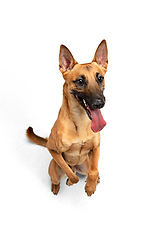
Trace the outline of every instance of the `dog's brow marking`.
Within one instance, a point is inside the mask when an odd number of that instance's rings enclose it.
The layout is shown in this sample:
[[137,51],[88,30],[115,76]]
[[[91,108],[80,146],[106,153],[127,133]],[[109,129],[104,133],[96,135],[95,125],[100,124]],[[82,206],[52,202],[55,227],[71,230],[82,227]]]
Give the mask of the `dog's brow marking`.
[[86,68],[89,72],[92,67],[88,65],[86,65]]

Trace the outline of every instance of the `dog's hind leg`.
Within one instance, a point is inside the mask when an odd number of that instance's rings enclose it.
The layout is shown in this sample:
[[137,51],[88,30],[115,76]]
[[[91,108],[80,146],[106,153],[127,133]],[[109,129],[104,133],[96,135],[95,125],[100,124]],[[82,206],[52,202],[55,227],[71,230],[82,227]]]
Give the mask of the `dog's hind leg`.
[[52,160],[49,167],[49,174],[51,178],[52,185],[51,186],[51,190],[53,193],[53,194],[57,195],[59,191],[60,187],[60,181],[64,176],[65,178],[65,173],[63,171],[54,160],[53,158]]

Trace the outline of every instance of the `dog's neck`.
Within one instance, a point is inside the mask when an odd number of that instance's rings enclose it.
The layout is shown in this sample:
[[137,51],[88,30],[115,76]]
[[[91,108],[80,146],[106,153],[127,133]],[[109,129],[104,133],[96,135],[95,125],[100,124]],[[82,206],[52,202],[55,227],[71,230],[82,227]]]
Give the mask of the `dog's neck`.
[[63,87],[63,101],[62,106],[66,106],[66,114],[70,115],[65,117],[69,117],[73,123],[74,123],[76,128],[78,132],[83,132],[87,130],[87,131],[91,129],[90,124],[91,126],[91,122],[87,115],[85,111],[81,106],[77,100],[75,98],[69,91],[68,93],[68,87],[66,83],[65,83]]

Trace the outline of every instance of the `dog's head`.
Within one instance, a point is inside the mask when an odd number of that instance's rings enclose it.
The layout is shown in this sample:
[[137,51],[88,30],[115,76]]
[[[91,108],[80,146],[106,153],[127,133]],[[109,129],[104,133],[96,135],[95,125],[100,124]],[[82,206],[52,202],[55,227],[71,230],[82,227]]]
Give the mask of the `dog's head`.
[[107,70],[108,62],[108,52],[107,45],[104,39],[99,45],[96,51],[92,62],[87,64],[79,64],[74,58],[68,48],[61,44],[59,58],[59,68],[63,75],[63,77],[67,83],[70,94],[72,94],[79,103],[85,110],[89,117],[92,121],[91,127],[94,132],[100,131],[106,124],[103,118],[99,109],[105,105],[105,98],[103,94],[105,83],[104,76]]

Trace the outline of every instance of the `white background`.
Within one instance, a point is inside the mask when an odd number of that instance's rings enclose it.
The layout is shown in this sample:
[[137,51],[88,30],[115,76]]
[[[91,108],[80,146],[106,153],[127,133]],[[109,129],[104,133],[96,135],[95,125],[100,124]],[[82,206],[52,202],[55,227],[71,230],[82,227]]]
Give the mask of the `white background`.
[[[113,240],[149,239],[160,240],[160,103],[160,42],[159,25],[160,21],[159,6],[159,1],[122,1],[86,1],[32,1],[12,1],[2,0],[0,4],[0,160],[0,208],[1,228],[0,233],[1,239],[71,239],[104,239]],[[108,124],[101,133],[101,152],[99,166],[101,181],[93,197],[88,197],[84,191],[85,177],[80,177],[80,182],[72,187],[65,186],[65,179],[62,180],[60,192],[57,197],[50,192],[50,179],[48,173],[48,168],[51,158],[50,154],[45,149],[30,143],[25,136],[25,132],[28,126],[32,126],[37,134],[47,137],[56,119],[62,100],[62,90],[63,80],[59,70],[58,57],[60,44],[64,44],[69,48],[78,62],[83,63],[91,61],[98,45],[105,37],[109,52],[109,64],[106,76],[106,87],[105,94],[108,100],[102,112],[104,117]]]

